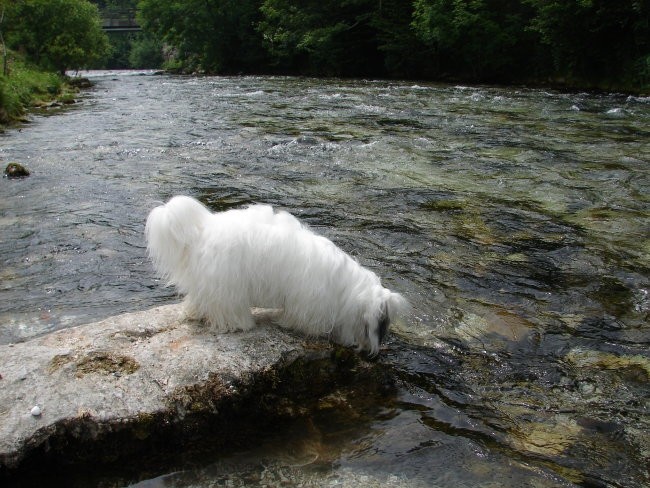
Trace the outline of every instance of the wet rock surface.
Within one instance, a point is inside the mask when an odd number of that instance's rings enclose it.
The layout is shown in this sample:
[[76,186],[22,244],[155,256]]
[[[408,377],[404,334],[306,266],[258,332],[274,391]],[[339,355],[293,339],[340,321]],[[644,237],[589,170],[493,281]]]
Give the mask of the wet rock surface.
[[92,88],[93,84],[88,78],[84,77],[73,77],[68,79],[68,83],[73,87],[80,89],[85,89]]
[[315,398],[334,389],[333,385],[374,368],[370,363],[360,368],[359,357],[351,351],[331,347],[324,341],[308,340],[267,324],[269,317],[258,311],[256,318],[262,324],[251,332],[218,335],[202,324],[185,320],[181,305],[168,305],[141,312],[121,315],[99,322],[56,332],[20,343],[0,346],[0,478],[11,481],[51,466],[82,466],[120,463],[134,456],[199,448],[202,443],[234,445],[253,430],[301,415],[306,396]]
[[27,168],[20,164],[15,162],[10,162],[6,167],[4,171],[4,176],[8,178],[23,178],[29,176],[31,172]]

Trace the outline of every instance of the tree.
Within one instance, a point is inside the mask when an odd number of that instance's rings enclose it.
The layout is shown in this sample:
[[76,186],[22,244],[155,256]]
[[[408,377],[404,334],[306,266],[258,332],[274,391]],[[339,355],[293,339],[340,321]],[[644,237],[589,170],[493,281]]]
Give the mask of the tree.
[[132,41],[131,48],[128,57],[130,67],[135,68],[160,68],[163,63],[162,46],[159,40],[151,35],[141,33]]
[[106,55],[109,49],[108,39],[101,28],[97,7],[85,0],[18,0],[8,11],[11,29],[7,37],[10,45],[25,52],[32,61],[48,69],[53,69],[63,74],[68,69],[77,69],[91,64]]
[[187,69],[224,73],[241,72],[254,72],[264,65],[265,55],[260,34],[254,29],[260,18],[259,8],[260,0],[187,0],[183,1],[169,0],[141,0],[138,5],[138,20],[143,29],[162,40],[166,45],[175,49]]
[[302,73],[321,75],[371,75],[383,73],[383,56],[379,49],[379,41],[376,28],[372,24],[373,17],[382,4],[378,0],[308,0],[301,2],[289,0],[265,0],[260,9],[264,17],[258,27],[263,36],[265,44],[277,66]]
[[7,8],[4,2],[0,2],[0,43],[2,46],[2,67],[2,75],[7,76],[8,72],[7,49],[3,33],[5,16]]
[[526,29],[531,15],[531,9],[519,0],[415,0],[414,7],[413,26],[419,38],[431,47],[433,60],[441,74],[447,72],[461,77],[478,80],[503,79],[511,80],[525,73],[529,67],[528,61],[535,52],[534,39]]
[[644,0],[524,0],[535,9],[535,16],[531,24],[532,28],[540,34],[541,40],[551,51],[556,71],[562,75],[585,80],[622,82],[624,78],[633,78],[635,83],[650,82],[650,2]]
[[376,36],[378,43],[378,49],[383,55],[383,64],[385,71],[389,76],[405,78],[425,78],[435,73],[435,67],[429,65],[430,57],[429,47],[419,39],[411,25],[414,13],[413,0],[381,0],[377,6],[370,23],[376,31]]

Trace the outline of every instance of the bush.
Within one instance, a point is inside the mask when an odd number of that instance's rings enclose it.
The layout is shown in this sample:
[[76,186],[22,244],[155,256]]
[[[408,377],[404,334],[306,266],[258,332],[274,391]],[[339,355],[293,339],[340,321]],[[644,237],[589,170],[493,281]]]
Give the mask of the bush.
[[21,60],[14,60],[10,65],[9,75],[0,75],[0,124],[5,124],[18,119],[23,115],[29,107],[39,105],[56,98],[60,98],[66,95],[66,84],[64,78],[56,73],[42,71]]
[[128,57],[130,67],[135,68],[143,68],[156,69],[161,67],[163,63],[162,47],[162,43],[151,35],[141,35],[132,42],[131,46],[131,50]]

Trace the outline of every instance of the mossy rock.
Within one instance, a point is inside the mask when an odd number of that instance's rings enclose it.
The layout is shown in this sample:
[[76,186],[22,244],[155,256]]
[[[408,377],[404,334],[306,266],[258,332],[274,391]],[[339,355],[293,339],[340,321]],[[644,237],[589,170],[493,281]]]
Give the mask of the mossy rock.
[[421,206],[424,210],[439,212],[445,212],[462,211],[467,206],[464,202],[457,200],[442,199],[444,200],[431,200],[423,203]]
[[30,175],[30,171],[26,168],[20,164],[15,162],[12,162],[7,165],[4,172],[4,175],[9,178],[22,178],[26,177]]
[[83,89],[92,88],[93,84],[88,78],[82,77],[74,77],[76,78],[71,78],[68,80],[68,84],[74,88]]

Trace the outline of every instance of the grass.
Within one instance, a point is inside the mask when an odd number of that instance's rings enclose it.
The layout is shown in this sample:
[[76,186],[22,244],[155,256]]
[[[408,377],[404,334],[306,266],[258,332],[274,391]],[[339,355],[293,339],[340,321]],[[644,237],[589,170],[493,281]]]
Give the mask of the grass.
[[56,73],[44,71],[25,62],[17,57],[13,57],[10,63],[8,76],[0,74],[0,125],[7,125],[21,120],[30,108],[40,106],[54,100],[69,98],[75,90],[66,83],[65,78]]

